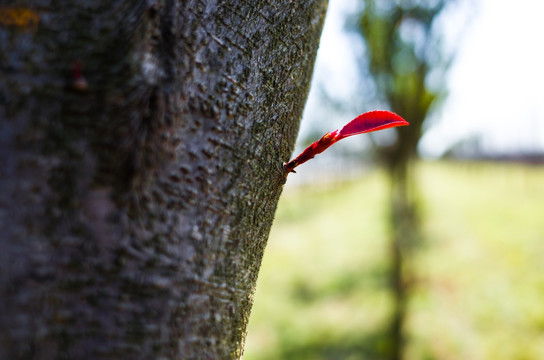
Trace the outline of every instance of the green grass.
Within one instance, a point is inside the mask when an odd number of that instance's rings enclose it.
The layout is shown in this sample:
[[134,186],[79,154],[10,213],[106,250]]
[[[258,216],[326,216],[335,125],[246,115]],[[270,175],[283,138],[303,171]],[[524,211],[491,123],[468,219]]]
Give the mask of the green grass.
[[[426,242],[417,255],[418,286],[411,298],[407,328],[408,340],[407,359],[544,359],[544,168],[509,164],[505,165],[474,163],[423,163],[417,170],[422,201],[424,235]],[[244,359],[379,359],[388,345],[384,332],[391,307],[387,278],[388,260],[388,244],[386,215],[387,183],[383,173],[375,171],[354,182],[287,189],[282,196],[261,269],[248,334]]]

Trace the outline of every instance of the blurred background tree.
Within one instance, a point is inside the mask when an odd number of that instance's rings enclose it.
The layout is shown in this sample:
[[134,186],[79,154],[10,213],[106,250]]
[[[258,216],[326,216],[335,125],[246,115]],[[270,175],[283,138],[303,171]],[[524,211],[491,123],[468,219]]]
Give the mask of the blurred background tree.
[[416,182],[412,171],[413,161],[417,156],[417,146],[423,132],[425,122],[434,107],[446,94],[446,74],[453,55],[445,53],[441,43],[442,37],[441,28],[436,25],[439,16],[451,1],[399,0],[364,0],[363,8],[358,16],[357,29],[364,43],[364,58],[361,64],[366,67],[374,86],[376,99],[394,112],[400,114],[410,123],[409,127],[395,129],[395,139],[384,144],[374,142],[379,161],[386,167],[390,188],[390,227],[391,285],[394,296],[394,302],[390,328],[390,359],[403,359],[403,327],[405,323],[408,299],[415,275],[410,264],[414,252],[422,240],[419,217]]
[[[394,300],[391,289],[392,235],[408,234],[404,227],[391,227],[392,184],[398,187],[400,182],[387,180],[396,168],[386,161],[391,153],[408,154],[405,190],[414,203],[412,221],[402,225],[417,225],[418,236],[401,238],[405,247],[402,267],[404,311],[397,334],[406,338],[401,355],[406,359],[543,359],[544,355],[542,292],[544,288],[543,231],[544,167],[537,165],[544,148],[543,109],[539,87],[544,79],[544,49],[537,40],[544,26],[537,18],[543,6],[527,0],[515,5],[489,0],[452,1],[445,3],[331,0],[310,95],[299,138],[301,151],[306,137],[310,142],[364,111],[378,108],[396,110],[413,124],[398,133],[394,129],[346,140],[307,164],[296,175],[290,176],[280,203],[260,273],[245,354],[246,360],[307,359],[387,359],[393,357],[392,341]],[[375,14],[365,21],[376,21],[376,45],[392,48],[379,50],[386,62],[376,64],[397,71],[397,75],[373,77],[368,44],[364,38],[363,14],[374,6]],[[373,153],[367,149],[371,135],[380,160],[387,166],[373,167],[362,158]],[[422,25],[416,19],[427,6],[438,13]],[[412,139],[409,147],[404,136],[417,125],[420,138]],[[416,66],[422,55],[430,56],[427,69]],[[391,84],[395,102],[389,101],[383,88]],[[427,112],[420,110],[420,99],[427,99]],[[400,41],[412,42],[413,48],[399,46]],[[425,73],[424,82],[416,82],[421,73]],[[526,152],[535,152],[535,157],[527,158]],[[507,159],[532,163],[503,162]],[[411,89],[401,97],[403,87]],[[506,18],[511,26],[503,26]]]

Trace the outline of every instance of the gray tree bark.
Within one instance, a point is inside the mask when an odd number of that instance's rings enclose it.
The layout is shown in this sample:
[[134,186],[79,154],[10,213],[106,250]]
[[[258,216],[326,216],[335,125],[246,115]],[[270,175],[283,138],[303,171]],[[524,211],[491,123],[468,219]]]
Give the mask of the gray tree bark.
[[257,275],[280,193],[282,173],[278,170],[292,150],[308,89],[326,7],[325,0],[291,1],[95,0],[66,1],[35,0],[0,6],[0,359],[240,359]]

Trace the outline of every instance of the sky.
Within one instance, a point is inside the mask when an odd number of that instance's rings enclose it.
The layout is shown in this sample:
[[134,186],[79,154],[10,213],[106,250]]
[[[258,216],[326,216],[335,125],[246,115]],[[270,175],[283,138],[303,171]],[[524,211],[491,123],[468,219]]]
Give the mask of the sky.
[[[447,34],[451,41],[459,44],[456,58],[448,75],[449,95],[441,108],[429,119],[430,126],[420,144],[420,151],[424,156],[437,157],[454,144],[465,139],[477,139],[484,152],[496,154],[544,151],[544,40],[544,22],[541,18],[544,11],[544,1],[519,0],[514,3],[507,0],[473,0],[473,6],[463,6],[459,12],[444,15]],[[350,98],[350,92],[355,92],[354,75],[357,69],[355,54],[361,48],[345,30],[345,15],[353,11],[356,0],[329,0],[329,7],[316,62],[312,87],[301,126],[301,137],[316,125],[314,117],[320,110],[320,101],[316,87],[320,82],[315,79],[325,79],[327,89],[337,97]],[[334,125],[338,127],[358,114],[354,113]],[[466,15],[469,21],[458,20]],[[458,36],[461,26],[462,36]]]

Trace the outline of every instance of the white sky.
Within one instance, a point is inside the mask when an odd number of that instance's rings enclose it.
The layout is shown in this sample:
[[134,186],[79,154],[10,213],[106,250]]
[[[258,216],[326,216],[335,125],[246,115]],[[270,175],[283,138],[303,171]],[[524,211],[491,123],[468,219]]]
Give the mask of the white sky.
[[[514,3],[507,0],[474,0],[470,22],[462,38],[455,62],[449,73],[450,95],[441,109],[432,120],[432,125],[422,140],[421,151],[428,155],[439,155],[452,144],[466,137],[479,137],[484,150],[492,152],[525,151],[544,151],[544,42],[544,1],[534,0],[519,0]],[[315,70],[315,78],[327,79],[327,88],[336,95],[348,98],[350,91],[354,91],[353,80],[356,68],[352,41],[344,32],[344,14],[354,8],[355,0],[329,0],[329,8]],[[312,115],[319,111],[319,100],[313,88],[307,107],[301,130],[301,135],[312,127]],[[455,31],[456,23],[467,26],[453,17],[446,25]],[[346,117],[342,122],[352,120]]]

